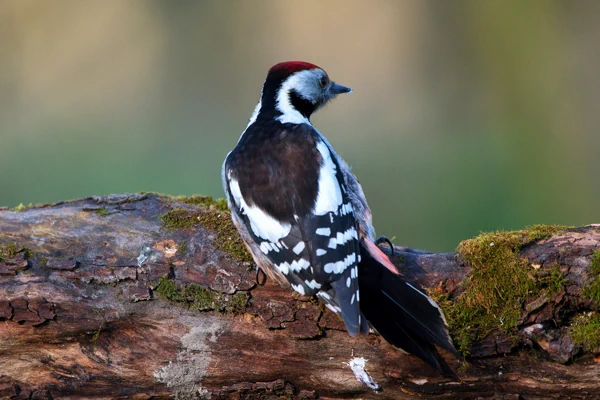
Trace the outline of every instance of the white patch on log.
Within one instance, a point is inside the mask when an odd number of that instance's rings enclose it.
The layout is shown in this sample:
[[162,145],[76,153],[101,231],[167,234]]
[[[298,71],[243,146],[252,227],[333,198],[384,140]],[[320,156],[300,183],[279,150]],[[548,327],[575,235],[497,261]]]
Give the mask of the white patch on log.
[[375,390],[379,390],[381,389],[380,385],[375,382],[369,375],[365,370],[365,365],[367,360],[362,357],[355,357],[348,363],[356,378],[360,382],[361,382],[371,389]]
[[187,398],[195,398],[198,394],[203,398],[210,398],[210,393],[202,387],[202,380],[206,374],[212,357],[211,345],[206,342],[216,343],[220,334],[225,328],[222,321],[217,318],[208,316],[201,318],[194,318],[195,322],[188,324],[194,326],[189,332],[180,339],[182,350],[177,355],[176,360],[171,360],[168,365],[164,366],[152,372],[157,381],[165,384],[179,394]]
[[144,246],[141,251],[138,257],[137,256],[138,267],[142,267],[142,266],[148,259],[152,253],[154,251],[148,246]]

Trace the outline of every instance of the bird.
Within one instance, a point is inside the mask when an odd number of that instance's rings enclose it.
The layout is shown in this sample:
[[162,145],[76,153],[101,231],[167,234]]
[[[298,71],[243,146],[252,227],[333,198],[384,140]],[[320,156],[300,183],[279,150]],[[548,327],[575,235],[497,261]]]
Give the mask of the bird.
[[436,347],[437,345],[457,357],[444,315],[437,303],[414,285],[406,281],[385,253],[377,246],[371,213],[362,187],[348,165],[338,154],[327,139],[313,125],[310,119],[312,115],[340,94],[351,93],[351,88],[335,83],[323,69],[314,64],[301,61],[286,61],[270,67],[261,91],[260,99],[234,149],[228,153],[222,167],[223,186],[233,222],[258,267],[271,279],[306,296],[316,296],[331,310],[342,318],[349,335],[368,334],[371,328],[393,346],[418,357],[444,374],[453,374]]

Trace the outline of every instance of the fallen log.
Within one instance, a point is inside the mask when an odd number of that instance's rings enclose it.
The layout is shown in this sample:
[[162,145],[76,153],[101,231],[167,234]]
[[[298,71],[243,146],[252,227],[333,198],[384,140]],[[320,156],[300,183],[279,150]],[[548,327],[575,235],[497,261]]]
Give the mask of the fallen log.
[[[231,223],[224,203],[200,196],[174,198],[155,194],[129,194],[104,196],[12,210],[0,209],[0,322],[0,397],[24,399],[135,398],[214,398],[218,399],[327,398],[399,399],[404,398],[523,398],[596,398],[600,392],[600,314],[600,226],[574,228],[535,226],[522,231],[489,233],[461,243],[456,253],[436,254],[395,246],[392,259],[408,280],[425,288],[444,308],[456,346],[466,356],[462,362],[446,358],[460,378],[456,380],[441,377],[423,362],[390,346],[376,334],[355,338],[345,334],[343,322],[313,299],[300,296],[269,281],[258,285],[254,265]],[[356,378],[371,379],[371,388]]]

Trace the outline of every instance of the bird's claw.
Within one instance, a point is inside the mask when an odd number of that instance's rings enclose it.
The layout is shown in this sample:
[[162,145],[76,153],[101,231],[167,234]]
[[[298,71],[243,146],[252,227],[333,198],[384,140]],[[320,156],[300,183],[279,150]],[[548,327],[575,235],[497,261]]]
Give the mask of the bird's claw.
[[388,238],[384,236],[381,236],[375,240],[375,244],[379,246],[381,243],[385,243],[389,245],[391,254],[389,255],[394,256],[394,247],[392,243]]
[[[259,267],[257,265],[256,270],[256,281],[257,285],[262,286],[264,286],[265,285],[267,280],[267,276],[265,272]],[[259,277],[262,272],[263,277],[262,284]]]

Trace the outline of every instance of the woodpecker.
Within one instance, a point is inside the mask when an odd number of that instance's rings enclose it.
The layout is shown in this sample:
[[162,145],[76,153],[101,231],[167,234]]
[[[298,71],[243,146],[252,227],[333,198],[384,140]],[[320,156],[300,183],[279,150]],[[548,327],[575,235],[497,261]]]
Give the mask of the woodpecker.
[[262,88],[260,99],[235,148],[227,156],[222,167],[222,179],[233,221],[258,266],[272,279],[283,285],[290,285],[299,294],[309,296],[315,295],[331,310],[342,317],[347,331],[352,336],[368,333],[370,326],[393,345],[420,358],[444,373],[448,368],[434,346],[439,346],[456,355],[442,311],[429,296],[404,280],[387,256],[376,244],[371,212],[361,186],[348,165],[336,152],[328,141],[311,123],[310,116],[340,94],[353,92],[350,88],[335,83],[322,68],[308,62],[290,61],[277,64],[270,69]]

